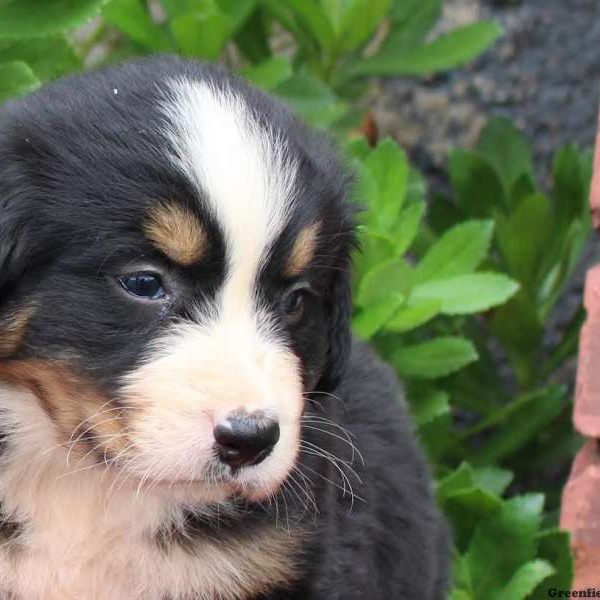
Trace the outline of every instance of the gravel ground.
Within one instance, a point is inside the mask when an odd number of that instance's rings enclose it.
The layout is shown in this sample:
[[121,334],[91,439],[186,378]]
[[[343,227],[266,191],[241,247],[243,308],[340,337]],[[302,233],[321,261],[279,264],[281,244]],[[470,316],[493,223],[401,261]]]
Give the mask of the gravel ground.
[[405,79],[386,82],[377,91],[372,103],[381,135],[393,135],[407,148],[415,162],[433,174],[444,167],[449,148],[473,144],[487,118],[495,113],[508,116],[527,132],[532,140],[537,166],[545,174],[553,152],[563,143],[574,142],[583,147],[591,147],[595,130],[600,88],[600,0],[445,0],[441,29],[490,17],[501,22],[505,30],[504,36],[484,55],[467,67],[423,80]]

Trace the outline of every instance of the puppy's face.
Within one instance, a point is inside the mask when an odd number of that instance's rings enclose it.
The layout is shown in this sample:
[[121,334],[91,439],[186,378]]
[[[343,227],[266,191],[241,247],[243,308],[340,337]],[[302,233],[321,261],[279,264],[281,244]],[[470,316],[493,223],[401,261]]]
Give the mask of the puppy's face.
[[333,385],[348,347],[348,252],[353,234],[343,204],[343,180],[329,150],[297,124],[280,106],[217,71],[187,63],[157,59],[60,83],[0,112],[0,378],[12,385],[28,387],[39,409],[37,427],[51,433],[72,457],[122,470],[133,480],[199,489],[210,499],[239,492],[254,500],[273,493],[291,470],[299,452],[301,419],[307,393]]

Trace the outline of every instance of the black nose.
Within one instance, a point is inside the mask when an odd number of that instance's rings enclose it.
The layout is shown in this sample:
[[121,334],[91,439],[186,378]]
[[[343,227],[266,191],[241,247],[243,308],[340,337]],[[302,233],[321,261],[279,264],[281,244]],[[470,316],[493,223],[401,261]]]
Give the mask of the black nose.
[[258,464],[268,456],[279,439],[280,433],[278,422],[271,418],[266,417],[262,412],[248,414],[248,413],[233,414],[224,421],[218,423],[214,429],[214,434],[220,459],[225,463],[233,468],[238,468]]

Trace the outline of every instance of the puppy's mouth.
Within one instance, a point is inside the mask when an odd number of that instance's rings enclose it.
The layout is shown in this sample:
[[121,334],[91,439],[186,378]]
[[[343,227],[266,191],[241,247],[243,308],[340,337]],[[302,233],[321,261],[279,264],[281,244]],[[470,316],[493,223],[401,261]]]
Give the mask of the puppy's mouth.
[[266,500],[278,492],[294,468],[299,449],[294,449],[295,443],[284,445],[275,447],[269,452],[256,452],[252,460],[247,454],[244,463],[239,460],[224,462],[222,457],[223,451],[216,447],[203,459],[200,455],[190,452],[199,462],[188,456],[189,461],[178,464],[171,464],[155,470],[145,468],[134,459],[130,462],[104,461],[96,464],[119,481],[128,480],[128,487],[137,491],[155,491],[164,496],[172,495],[177,498],[192,498],[198,501],[219,501],[237,497],[253,502]]
[[131,477],[131,484],[137,489],[155,490],[168,495],[172,494],[178,496],[183,493],[210,501],[218,501],[238,498],[246,501],[257,502],[263,501],[276,494],[282,486],[285,477],[280,480],[267,479],[263,472],[262,477],[256,476],[249,476],[244,469],[230,470],[220,468],[209,476],[203,477],[193,477],[178,476],[174,478],[162,477],[156,479],[139,477],[135,475]]

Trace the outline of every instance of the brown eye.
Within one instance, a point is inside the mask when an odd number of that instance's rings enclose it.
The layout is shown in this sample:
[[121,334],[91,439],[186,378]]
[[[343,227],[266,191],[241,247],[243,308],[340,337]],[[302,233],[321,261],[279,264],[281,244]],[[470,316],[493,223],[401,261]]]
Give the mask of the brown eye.
[[304,313],[306,289],[302,288],[293,288],[284,294],[281,301],[281,310],[287,323],[291,325],[297,324],[301,319]]

